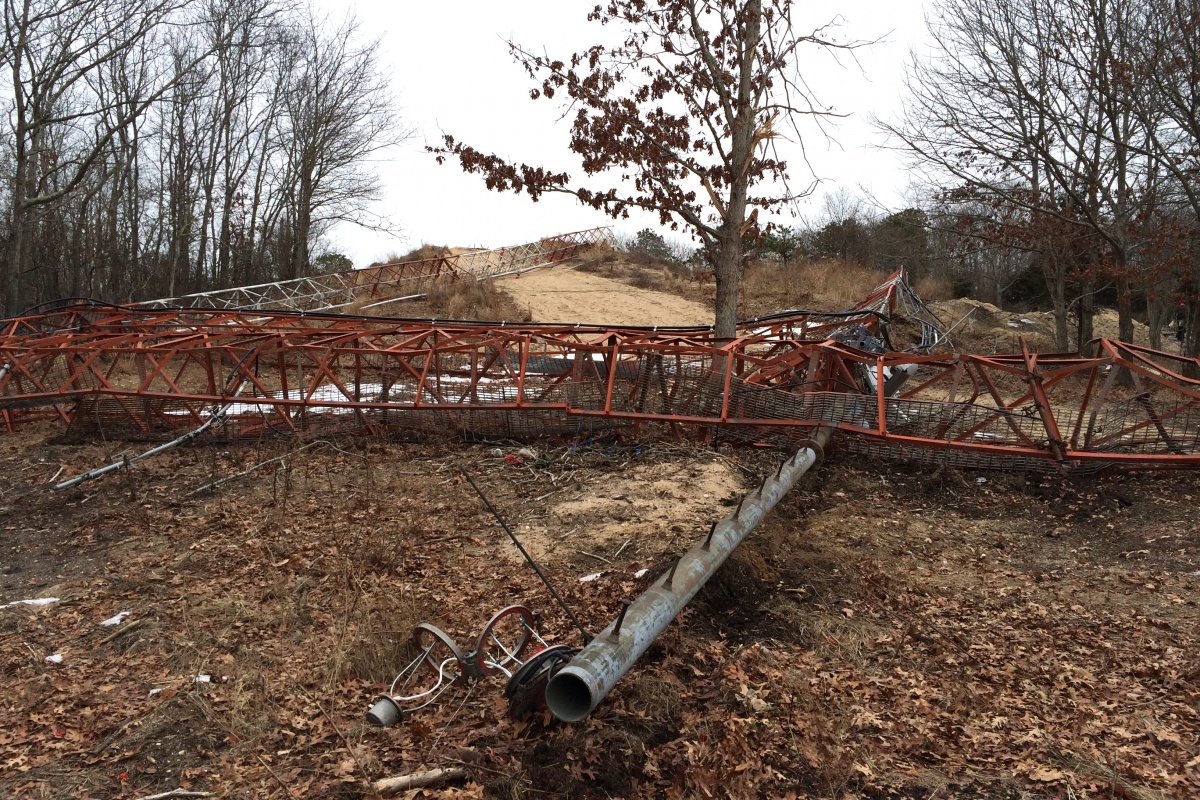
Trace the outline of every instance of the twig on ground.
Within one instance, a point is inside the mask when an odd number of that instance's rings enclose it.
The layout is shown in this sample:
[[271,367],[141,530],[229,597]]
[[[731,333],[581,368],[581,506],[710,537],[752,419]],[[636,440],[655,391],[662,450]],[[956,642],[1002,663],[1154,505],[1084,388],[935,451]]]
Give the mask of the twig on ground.
[[264,767],[268,772],[284,790],[289,798],[296,798],[290,787],[280,777],[262,757],[259,753],[255,753],[256,758]]
[[123,733],[130,723],[134,721],[136,717],[130,716],[125,719],[117,728],[98,745],[91,751],[94,756],[102,752]]
[[466,770],[461,768],[440,768],[420,773],[416,773],[377,780],[371,785],[374,790],[381,793],[393,793],[427,786],[441,782],[460,779],[466,777]]
[[190,497],[236,479],[250,474],[262,467],[272,463],[286,459],[318,444],[327,444],[323,441],[316,441],[292,450],[284,454],[261,462],[249,468],[199,487],[187,493],[184,497]]
[[187,797],[215,797],[215,793],[203,791],[192,791],[179,788],[170,791],[138,798],[135,800],[165,800],[166,798]]
[[139,628],[145,624],[146,619],[139,619],[117,629],[117,630],[100,640],[99,644],[104,645]]
[[579,550],[580,554],[584,555],[603,562],[610,565],[612,564],[612,561],[602,556],[587,551]]

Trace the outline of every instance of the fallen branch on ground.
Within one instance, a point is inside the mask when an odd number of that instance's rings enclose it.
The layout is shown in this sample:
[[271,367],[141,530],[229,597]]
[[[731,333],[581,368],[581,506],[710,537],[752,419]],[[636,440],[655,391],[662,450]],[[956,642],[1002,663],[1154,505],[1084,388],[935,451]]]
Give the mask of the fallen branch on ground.
[[459,768],[450,768],[446,769],[436,769],[424,772],[381,779],[374,782],[372,786],[375,791],[382,793],[393,793],[411,789],[424,787],[440,782],[464,778],[467,774],[465,769]]
[[102,639],[98,644],[104,645],[141,627],[145,623],[145,619],[139,619],[121,627],[116,631]]

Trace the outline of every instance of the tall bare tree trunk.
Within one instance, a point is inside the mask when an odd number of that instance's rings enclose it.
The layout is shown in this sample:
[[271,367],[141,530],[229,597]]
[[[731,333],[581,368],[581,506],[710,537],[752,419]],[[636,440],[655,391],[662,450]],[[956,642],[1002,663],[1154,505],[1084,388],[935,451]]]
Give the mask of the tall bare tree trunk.
[[1061,261],[1056,254],[1050,253],[1045,255],[1043,261],[1045,278],[1049,289],[1055,325],[1055,341],[1057,349],[1064,352],[1070,349],[1070,336],[1068,314],[1068,306],[1066,297],[1067,285],[1067,277]]
[[1094,336],[1093,326],[1095,305],[1094,291],[1094,282],[1090,279],[1085,279],[1081,284],[1080,307],[1078,325],[1078,349],[1081,354],[1089,357],[1094,355],[1094,346],[1090,343]]
[[[5,284],[5,308],[6,316],[14,316],[24,310],[24,301],[22,289],[24,278],[24,266],[26,262],[28,211],[18,199],[21,195],[15,193],[12,211],[12,222],[7,273]],[[19,180],[15,182],[19,186],[23,183]]]
[[1116,281],[1116,287],[1118,298],[1118,321],[1119,339],[1124,342],[1133,343],[1134,339],[1134,332],[1132,298],[1132,289],[1124,266],[1118,267],[1120,276]]

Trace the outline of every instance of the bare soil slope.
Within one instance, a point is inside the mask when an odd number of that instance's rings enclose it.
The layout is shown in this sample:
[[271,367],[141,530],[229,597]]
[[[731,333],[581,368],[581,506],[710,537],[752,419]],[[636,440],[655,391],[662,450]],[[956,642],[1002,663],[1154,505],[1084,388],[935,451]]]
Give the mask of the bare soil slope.
[[528,311],[534,321],[557,322],[578,322],[623,325],[674,326],[711,325],[714,312],[707,306],[671,293],[649,289],[640,289],[618,280],[578,269],[576,263],[564,263],[516,276],[510,276],[496,281],[497,288],[511,297],[517,306]]

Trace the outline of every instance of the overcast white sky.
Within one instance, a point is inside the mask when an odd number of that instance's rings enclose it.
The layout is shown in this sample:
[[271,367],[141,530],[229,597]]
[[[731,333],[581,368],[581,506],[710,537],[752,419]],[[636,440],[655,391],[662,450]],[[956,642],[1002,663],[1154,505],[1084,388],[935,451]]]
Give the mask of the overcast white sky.
[[[393,0],[314,0],[318,9],[337,20],[351,12],[361,21],[365,35],[380,37],[381,67],[391,80],[403,119],[418,131],[410,142],[389,151],[375,164],[387,189],[378,210],[398,222],[406,241],[347,226],[334,230],[330,244],[360,265],[424,243],[495,247],[526,242],[543,236],[610,224],[609,218],[566,197],[546,197],[534,204],[526,196],[488,192],[479,176],[464,174],[452,161],[439,167],[423,145],[439,143],[443,131],[481,150],[524,161],[577,172],[568,149],[569,128],[555,103],[529,100],[530,80],[508,54],[507,39],[563,57],[594,42],[599,26],[585,21],[596,0],[442,0],[438,2],[397,2]],[[841,14],[843,38],[884,41],[857,52],[857,64],[843,57],[841,67],[827,56],[815,55],[804,70],[821,101],[850,116],[828,127],[831,141],[810,125],[804,143],[820,186],[802,212],[817,213],[823,194],[842,186],[873,195],[889,207],[902,206],[909,178],[899,154],[880,148],[883,139],[868,124],[872,113],[889,120],[897,115],[901,103],[903,70],[911,49],[926,36],[921,0],[846,0],[801,12],[809,29]],[[631,232],[658,225],[656,217],[645,216],[615,223],[618,230]],[[807,172],[795,150],[787,154],[795,187],[806,183]]]

